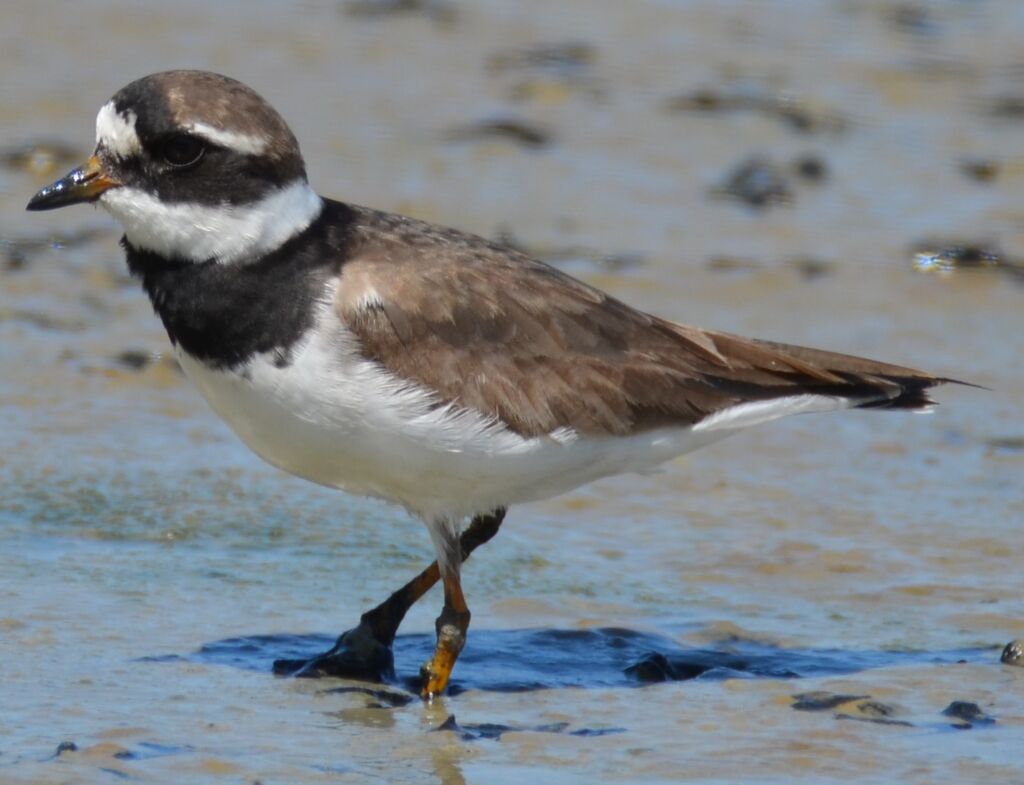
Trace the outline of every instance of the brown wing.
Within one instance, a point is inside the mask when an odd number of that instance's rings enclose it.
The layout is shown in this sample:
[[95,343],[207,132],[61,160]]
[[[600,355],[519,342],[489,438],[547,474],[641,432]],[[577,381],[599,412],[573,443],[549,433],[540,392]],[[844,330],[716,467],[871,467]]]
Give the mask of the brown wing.
[[521,434],[535,437],[566,426],[584,434],[623,434],[670,424],[687,425],[737,403],[808,393],[850,397],[865,406],[920,408],[931,403],[923,390],[944,381],[915,370],[822,351],[746,339],[672,323],[637,310],[538,261],[475,237],[369,211],[365,215],[388,221],[385,232],[371,226],[344,264],[336,302],[338,315],[361,341],[365,354],[396,375],[435,389],[442,402],[452,402],[493,415]]

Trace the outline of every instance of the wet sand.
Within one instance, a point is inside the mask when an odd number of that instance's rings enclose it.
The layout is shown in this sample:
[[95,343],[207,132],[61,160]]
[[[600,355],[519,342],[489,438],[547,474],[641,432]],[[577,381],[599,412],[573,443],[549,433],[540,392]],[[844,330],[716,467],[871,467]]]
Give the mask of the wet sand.
[[[388,14],[388,3],[268,4],[37,3],[0,10],[6,100],[0,105],[0,415],[0,782],[494,783],[1022,781],[1024,767],[1024,669],[999,663],[1001,647],[1024,634],[1024,308],[1024,58],[1024,10],[1016,2],[644,2],[604,8],[574,0],[562,3],[422,3]],[[942,388],[931,416],[861,413],[793,418],[682,458],[655,476],[615,478],[548,502],[513,509],[499,537],[475,554],[464,574],[475,621],[449,697],[425,706],[406,691],[427,650],[440,598],[432,594],[409,615],[396,646],[396,684],[276,679],[268,672],[271,659],[316,651],[430,559],[427,533],[398,510],[301,483],[260,463],[218,422],[174,367],[159,323],[123,265],[112,220],[87,207],[36,216],[22,212],[29,195],[88,153],[96,108],[124,83],[147,72],[181,66],[217,69],[256,86],[293,124],[319,192],[514,241],[636,305],[683,322],[889,359],[992,388]]]

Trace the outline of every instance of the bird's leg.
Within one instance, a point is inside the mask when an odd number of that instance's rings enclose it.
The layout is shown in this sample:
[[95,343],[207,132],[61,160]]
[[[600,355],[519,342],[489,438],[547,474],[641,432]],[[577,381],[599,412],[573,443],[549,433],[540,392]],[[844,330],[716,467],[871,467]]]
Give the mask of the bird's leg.
[[[393,676],[393,660],[391,647],[399,626],[407,612],[440,578],[439,563],[435,562],[373,609],[363,614],[358,626],[342,634],[330,650],[309,659],[285,659],[274,661],[273,673],[308,677],[337,676],[379,681]],[[459,539],[459,546],[463,562],[479,546],[490,540],[497,532],[505,516],[505,509],[500,509],[490,514],[474,517]]]
[[445,571],[443,578],[445,600],[443,610],[436,622],[437,641],[433,657],[421,667],[421,697],[426,701],[444,692],[457,659],[465,644],[466,636],[470,621],[470,612],[462,590],[457,563]]

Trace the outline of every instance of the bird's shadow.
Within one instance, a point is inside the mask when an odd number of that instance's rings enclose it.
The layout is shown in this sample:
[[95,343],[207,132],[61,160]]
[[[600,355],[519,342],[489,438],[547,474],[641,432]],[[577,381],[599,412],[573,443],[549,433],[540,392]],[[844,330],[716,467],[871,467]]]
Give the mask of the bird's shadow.
[[[582,688],[619,687],[695,679],[760,678],[789,679],[843,674],[895,665],[942,664],[979,661],[992,656],[988,649],[961,649],[934,651],[854,651],[838,649],[785,648],[760,642],[731,638],[718,641],[708,648],[685,648],[666,636],[620,628],[573,630],[537,628],[501,630],[474,630],[460,659],[449,692],[453,694],[469,689],[508,692],[571,687]],[[192,654],[148,657],[151,661],[183,660],[270,672],[275,659],[302,659],[331,648],[336,638],[317,634],[266,634],[224,639],[206,644]],[[416,690],[419,665],[432,654],[434,642],[432,634],[399,635],[394,644],[395,685]]]

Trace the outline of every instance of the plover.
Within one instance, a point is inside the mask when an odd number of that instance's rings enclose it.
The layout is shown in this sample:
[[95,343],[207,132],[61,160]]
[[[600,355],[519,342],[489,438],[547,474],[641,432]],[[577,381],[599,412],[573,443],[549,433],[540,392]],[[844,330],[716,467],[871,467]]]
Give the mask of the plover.
[[424,698],[443,693],[468,631],[470,612],[460,584],[460,565],[476,547],[495,534],[509,505],[552,497],[603,477],[648,469],[740,430],[793,414],[848,409],[924,410],[933,404],[927,389],[951,379],[872,360],[699,329],[644,313],[527,255],[463,232],[319,196],[310,187],[297,141],[281,116],[253,90],[233,79],[207,72],[182,70],[149,75],[122,88],[97,114],[95,152],[84,165],[36,194],[27,209],[42,210],[96,201],[121,224],[128,267],[147,292],[185,372],[215,410],[254,452],[277,467],[313,482],[399,504],[428,527],[437,560],[341,636],[333,649],[306,661],[278,661],[277,672],[379,676],[391,668],[390,647],[405,611],[435,582],[444,582],[435,653],[421,670]]

